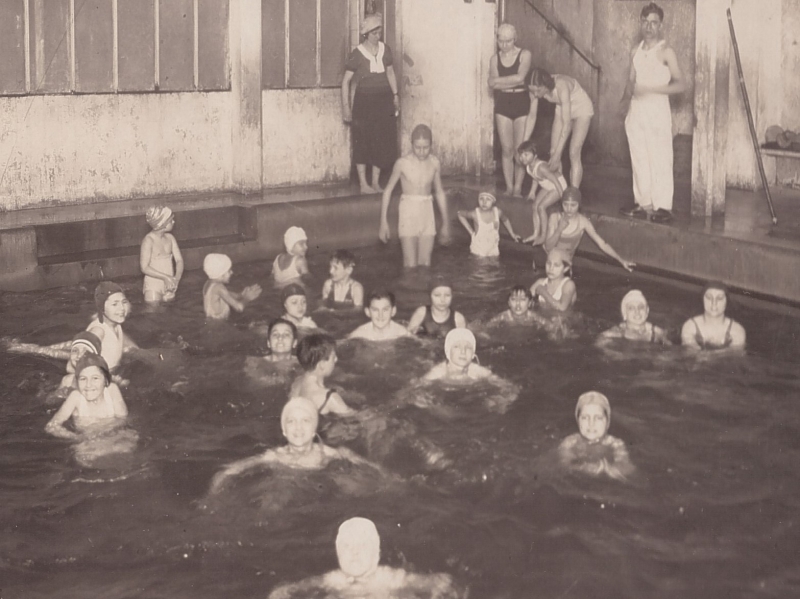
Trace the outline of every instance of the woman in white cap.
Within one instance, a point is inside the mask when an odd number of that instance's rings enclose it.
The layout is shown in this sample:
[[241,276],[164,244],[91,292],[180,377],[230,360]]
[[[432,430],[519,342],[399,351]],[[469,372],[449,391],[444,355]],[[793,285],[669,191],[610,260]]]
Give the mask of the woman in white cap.
[[[356,165],[361,193],[377,193],[382,191],[379,182],[381,170],[391,168],[397,158],[397,116],[399,112],[399,89],[393,66],[393,56],[390,48],[380,40],[383,30],[383,19],[380,13],[365,15],[360,28],[362,42],[351,53],[346,63],[341,86],[342,113],[344,122],[351,124],[353,151],[353,161]],[[367,182],[366,170],[367,164],[372,166],[371,184]]]
[[467,595],[454,587],[452,579],[447,573],[421,574],[408,572],[403,569],[380,565],[380,538],[377,528],[371,520],[361,517],[353,517],[342,523],[339,528],[335,543],[339,568],[321,576],[314,576],[303,581],[278,587],[270,593],[269,599],[289,599],[293,597],[323,596],[348,597],[429,597],[439,599],[455,599]]
[[272,274],[276,284],[283,285],[295,281],[309,272],[306,257],[308,246],[306,232],[301,227],[291,226],[286,231],[284,235],[284,244],[286,251],[278,255],[273,263]]
[[647,300],[640,290],[635,289],[628,292],[623,298],[621,304],[622,322],[603,332],[597,340],[600,345],[613,339],[622,339],[668,345],[672,345],[663,329],[653,324],[648,321],[649,307]]
[[140,257],[140,268],[144,276],[143,291],[145,303],[156,304],[173,300],[184,269],[184,262],[175,237],[171,234],[175,221],[174,214],[170,208],[163,206],[155,206],[148,209],[146,213],[146,219],[152,230],[144,238],[141,244]]
[[580,431],[565,438],[558,448],[561,464],[572,470],[594,475],[605,474],[614,479],[624,480],[635,470],[623,441],[608,434],[610,423],[610,405],[606,396],[596,391],[589,391],[579,397],[575,411],[575,415]]

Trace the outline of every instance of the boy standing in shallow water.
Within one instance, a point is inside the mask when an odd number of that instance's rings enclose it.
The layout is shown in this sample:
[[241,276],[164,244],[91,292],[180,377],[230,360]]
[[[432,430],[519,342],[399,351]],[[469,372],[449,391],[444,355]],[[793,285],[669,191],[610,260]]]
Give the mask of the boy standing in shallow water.
[[437,157],[431,154],[432,134],[429,127],[420,124],[415,127],[411,135],[412,152],[397,160],[382,197],[379,237],[386,244],[390,236],[387,214],[392,192],[399,179],[401,183],[402,194],[399,205],[398,234],[402,246],[404,267],[430,266],[431,258],[436,232],[432,191],[435,196],[442,218],[441,236],[443,241],[449,239],[450,232],[445,193],[442,186],[440,162]]

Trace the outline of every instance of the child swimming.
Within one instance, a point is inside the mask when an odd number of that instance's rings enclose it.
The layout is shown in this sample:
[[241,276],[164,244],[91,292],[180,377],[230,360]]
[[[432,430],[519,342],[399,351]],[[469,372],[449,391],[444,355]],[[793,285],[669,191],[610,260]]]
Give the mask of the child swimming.
[[124,353],[139,348],[123,331],[122,325],[130,314],[131,306],[121,286],[112,282],[104,281],[97,286],[94,296],[97,313],[96,318],[89,325],[86,330],[96,336],[102,342],[101,354],[111,371],[115,370],[119,364]]
[[399,180],[403,189],[399,205],[398,234],[402,247],[404,267],[430,266],[436,231],[433,201],[434,194],[442,218],[441,235],[443,240],[449,239],[450,233],[446,199],[441,180],[441,169],[439,159],[431,154],[432,134],[429,127],[420,124],[415,127],[411,134],[412,152],[397,160],[382,196],[380,223],[378,236],[383,243],[388,242],[390,235],[387,215],[392,193]]
[[647,342],[664,345],[672,345],[664,330],[648,321],[649,311],[649,306],[645,297],[641,291],[635,289],[628,292],[621,301],[622,322],[603,332],[598,339],[598,345],[602,345],[613,339],[622,339]]
[[476,338],[470,330],[465,328],[458,328],[450,331],[445,338],[444,349],[446,360],[432,368],[422,379],[427,381],[444,379],[451,380],[480,380],[492,376],[492,371],[474,362],[476,346]]
[[[75,369],[75,378],[78,388],[73,390],[45,427],[46,432],[57,437],[72,440],[81,440],[83,432],[97,425],[115,425],[121,423],[127,417],[128,411],[118,386],[112,382],[108,365],[102,357],[93,353],[85,353],[77,363]],[[71,417],[77,432],[72,432],[64,426]]]
[[521,237],[514,232],[511,222],[500,209],[496,207],[496,197],[489,192],[481,192],[478,197],[478,207],[473,211],[458,211],[457,215],[459,220],[470,235],[471,239],[470,252],[474,255],[482,257],[492,257],[499,256],[500,222],[505,226],[512,239],[517,242],[521,241]]
[[309,272],[306,258],[306,254],[308,249],[307,236],[304,230],[300,227],[292,226],[287,229],[284,235],[284,240],[285,252],[278,255],[273,263],[272,272],[273,277],[276,284],[281,285],[294,281]]
[[725,315],[728,295],[726,287],[720,283],[708,283],[703,292],[703,298],[704,314],[688,319],[684,324],[681,331],[682,344],[692,349],[710,350],[729,349],[744,349],[746,342],[746,333],[744,328],[738,323]]
[[408,330],[393,320],[396,314],[395,295],[389,291],[381,289],[371,292],[367,298],[365,313],[370,321],[358,327],[348,335],[348,339],[363,339],[373,341],[384,341],[409,336]]
[[263,357],[265,361],[276,363],[295,362],[296,359],[293,353],[297,345],[297,329],[294,323],[282,318],[277,318],[269,323],[267,335],[267,342],[270,353]]
[[364,300],[364,292],[363,285],[351,278],[356,262],[355,257],[349,250],[338,250],[332,256],[329,270],[331,278],[325,281],[322,290],[322,300],[325,307],[332,309],[341,309],[362,308]]
[[631,462],[624,441],[607,434],[610,423],[610,404],[605,395],[595,391],[591,391],[580,395],[574,412],[580,432],[571,435],[563,440],[558,449],[559,458],[562,465],[572,470],[594,475],[605,474],[617,480],[625,480],[635,469]]
[[306,316],[308,307],[307,300],[306,291],[304,287],[297,283],[291,283],[284,288],[282,292],[282,302],[285,311],[282,318],[294,324],[297,328],[304,329],[313,329],[318,327],[314,320],[310,317]]
[[342,415],[351,415],[356,412],[347,405],[336,390],[325,387],[325,379],[331,375],[338,360],[335,340],[328,335],[320,334],[312,334],[301,340],[297,348],[298,361],[305,372],[296,379],[292,385],[289,398],[302,397],[313,402],[320,415],[331,413]]
[[234,462],[226,466],[213,477],[209,492],[213,494],[220,490],[227,479],[240,474],[254,467],[277,464],[290,468],[303,469],[322,469],[334,460],[343,459],[358,464],[372,464],[345,447],[337,448],[327,446],[321,441],[315,444],[314,439],[319,438],[317,434],[318,418],[318,409],[311,400],[300,397],[294,397],[287,402],[281,412],[281,430],[287,441],[287,445],[274,449],[269,449],[261,454]]
[[233,272],[231,259],[226,254],[210,253],[204,257],[203,269],[209,279],[203,286],[203,304],[206,318],[213,321],[228,320],[231,307],[239,312],[243,311],[246,305],[259,297],[262,290],[258,284],[245,287],[241,293],[231,291],[225,286],[230,282]]
[[433,278],[430,287],[430,297],[431,301],[429,305],[418,307],[412,315],[408,324],[408,331],[412,334],[442,338],[446,336],[448,332],[455,328],[466,328],[466,321],[463,315],[451,308],[453,293],[452,282],[442,277]]
[[[547,209],[561,198],[567,186],[564,176],[559,172],[554,172],[549,168],[548,163],[537,158],[537,148],[533,141],[525,141],[517,148],[518,161],[525,167],[533,182],[527,199],[533,202],[533,210],[532,214],[533,230],[532,235],[524,239],[524,243],[532,242],[534,246],[544,244],[547,222]],[[541,187],[537,196],[536,190]]]
[[336,551],[339,569],[295,583],[287,584],[274,589],[268,599],[297,599],[311,597],[365,598],[424,597],[434,599],[457,599],[467,595],[456,588],[450,575],[442,573],[434,574],[419,574],[387,566],[380,566],[380,537],[374,522],[365,518],[354,516],[340,525],[336,539]]
[[492,318],[489,322],[488,325],[501,324],[517,324],[524,325],[537,324],[545,326],[549,323],[532,309],[533,297],[529,289],[522,285],[516,285],[511,290],[508,297],[508,309]]
[[140,268],[144,276],[143,288],[144,300],[149,304],[156,304],[173,300],[184,270],[184,262],[176,240],[171,232],[174,226],[175,218],[171,209],[163,206],[155,206],[149,208],[146,213],[146,220],[153,230],[145,236],[141,244],[140,255]]
[[571,266],[571,258],[566,252],[555,247],[548,255],[546,263],[546,277],[536,281],[530,288],[531,295],[536,298],[543,307],[552,309],[561,312],[568,310],[576,302],[577,294],[575,283],[565,275]]

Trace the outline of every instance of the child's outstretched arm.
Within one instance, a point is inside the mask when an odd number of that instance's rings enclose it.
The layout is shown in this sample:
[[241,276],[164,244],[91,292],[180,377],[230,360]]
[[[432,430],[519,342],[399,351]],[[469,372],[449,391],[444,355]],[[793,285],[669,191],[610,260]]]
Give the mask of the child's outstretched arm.
[[515,233],[511,222],[509,218],[505,214],[502,210],[498,209],[499,217],[512,239],[517,242],[521,242],[521,236]]
[[593,225],[589,219],[583,216],[584,225],[584,229],[590,237],[604,253],[618,261],[623,268],[629,272],[631,272],[636,263],[623,259],[596,231]]
[[64,426],[76,409],[81,396],[79,390],[73,390],[62,405],[47,424],[45,430],[47,433],[60,438],[71,440],[76,440],[80,439],[80,435],[69,430]]
[[70,341],[48,346],[43,346],[31,343],[22,343],[15,339],[3,339],[0,345],[6,351],[14,353],[41,355],[57,359],[69,360],[72,342]]
[[333,391],[330,395],[326,404],[326,409],[325,413],[334,413],[343,416],[348,416],[356,414],[356,410],[348,406],[339,393]]
[[407,329],[412,335],[418,332],[424,320],[427,311],[427,307],[423,306],[419,306],[412,315],[407,325]]
[[446,195],[444,191],[441,179],[441,167],[438,158],[435,158],[435,168],[433,182],[434,193],[442,219],[442,225],[440,233],[440,241],[443,245],[449,243],[451,233],[450,226],[450,222]]
[[472,211],[459,210],[457,213],[457,217],[458,219],[467,231],[471,237],[477,233],[470,224],[470,221],[473,221],[474,215]]
[[239,475],[247,470],[263,464],[271,463],[275,461],[275,457],[274,450],[270,449],[262,454],[237,461],[227,465],[213,477],[209,490],[212,494],[218,492],[228,478]]
[[175,238],[174,235],[170,234],[172,245],[172,251],[173,257],[175,264],[175,274],[176,288],[182,277],[184,270],[185,266],[181,251]]
[[220,299],[227,303],[238,312],[242,312],[245,306],[259,297],[262,291],[261,287],[256,284],[244,288],[241,293],[232,292],[222,285],[218,291]]
[[390,232],[388,222],[388,209],[392,193],[402,173],[403,167],[403,158],[399,158],[395,163],[392,172],[382,195],[379,231],[378,235],[380,240],[385,243],[390,239]]

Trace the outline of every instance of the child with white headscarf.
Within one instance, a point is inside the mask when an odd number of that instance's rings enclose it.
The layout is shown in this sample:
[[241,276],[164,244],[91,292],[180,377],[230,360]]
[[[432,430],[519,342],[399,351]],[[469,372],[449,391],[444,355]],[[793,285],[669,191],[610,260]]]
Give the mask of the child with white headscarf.
[[641,341],[663,345],[672,345],[663,329],[648,322],[649,306],[647,301],[641,290],[633,289],[624,296],[621,303],[622,322],[603,332],[598,339],[598,344],[603,345],[613,339],[623,339],[635,341]]
[[562,465],[573,471],[596,475],[605,474],[617,480],[624,480],[635,470],[630,460],[627,450],[623,441],[608,434],[610,423],[610,405],[606,396],[596,391],[589,391],[579,397],[575,411],[575,415],[580,431],[565,438],[558,448],[559,459]]

